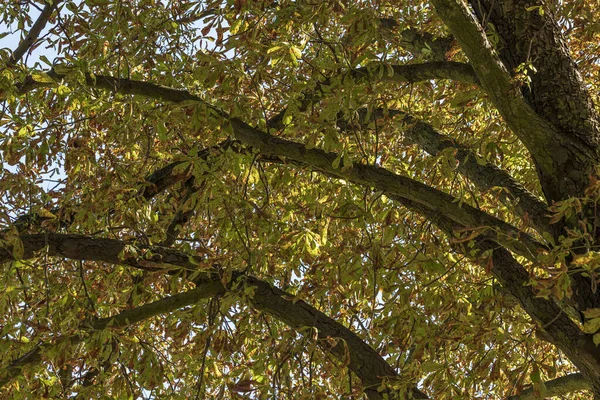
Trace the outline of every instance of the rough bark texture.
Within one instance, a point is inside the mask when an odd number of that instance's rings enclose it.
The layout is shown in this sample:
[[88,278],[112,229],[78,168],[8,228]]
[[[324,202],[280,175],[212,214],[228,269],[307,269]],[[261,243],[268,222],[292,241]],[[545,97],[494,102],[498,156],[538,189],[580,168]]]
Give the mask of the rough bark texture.
[[[529,151],[534,161],[546,199],[550,203],[573,196],[581,196],[588,185],[588,177],[599,160],[597,149],[577,137],[566,135],[549,119],[535,110],[535,104],[530,104],[521,91],[521,85],[511,75],[489,42],[479,22],[462,1],[448,0],[432,0],[438,14],[456,37],[462,49],[469,58],[482,86],[511,129],[520,139]],[[549,78],[552,82],[561,79],[560,75],[553,75]]]
[[[530,71],[528,75],[531,80],[530,84],[520,86],[525,100],[537,114],[553,125],[559,133],[556,140],[562,149],[557,151],[553,161],[554,167],[546,172],[544,166],[539,165],[541,182],[549,202],[561,200],[574,196],[581,197],[589,182],[588,177],[590,173],[595,173],[594,167],[598,160],[598,146],[600,142],[600,127],[598,121],[598,115],[575,64],[568,51],[562,33],[549,8],[528,0],[510,0],[494,1],[485,0],[471,2],[480,22],[484,25],[492,23],[501,41],[496,45],[502,64],[513,73],[522,64],[531,63],[537,72]],[[556,177],[563,175],[557,182]]]
[[501,41],[497,47],[500,58],[509,71],[515,71],[522,63],[531,63],[537,71],[530,74],[531,84],[522,86],[524,97],[536,112],[548,120],[567,135],[573,136],[595,151],[600,143],[598,117],[575,63],[568,51],[561,30],[548,7],[540,6],[539,2],[524,0],[504,0],[500,1],[478,0],[471,3],[480,21],[484,24],[491,22],[496,30]]
[[[494,1],[472,1],[472,6],[481,24],[492,23],[501,41],[496,46],[501,60],[508,70],[513,72],[522,64],[531,63],[537,72],[529,72],[530,84],[520,87],[524,98],[534,111],[555,127],[561,149],[556,151],[550,176],[540,167],[540,178],[548,201],[561,200],[571,197],[584,197],[584,192],[589,184],[589,176],[596,174],[595,168],[598,164],[598,146],[600,142],[600,128],[598,115],[575,63],[570,55],[560,27],[557,23],[550,8],[529,0],[510,0]],[[577,273],[572,276],[574,294],[573,299],[581,310],[600,307],[600,297],[592,291],[590,279]],[[591,209],[586,216],[591,220],[598,218]],[[559,235],[563,226],[557,225],[555,237]]]

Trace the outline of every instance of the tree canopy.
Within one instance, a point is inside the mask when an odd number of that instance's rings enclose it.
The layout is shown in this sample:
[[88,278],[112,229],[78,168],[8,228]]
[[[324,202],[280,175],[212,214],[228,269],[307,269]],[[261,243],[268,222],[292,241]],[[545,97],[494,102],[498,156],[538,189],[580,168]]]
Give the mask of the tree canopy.
[[600,399],[600,222],[600,126],[597,105],[600,92],[600,3],[588,0],[545,1],[519,0],[346,1],[26,0],[1,2],[0,9],[6,33],[18,36],[18,45],[0,50],[0,196],[0,288],[0,398],[55,398],[463,399],[527,399],[551,397]]

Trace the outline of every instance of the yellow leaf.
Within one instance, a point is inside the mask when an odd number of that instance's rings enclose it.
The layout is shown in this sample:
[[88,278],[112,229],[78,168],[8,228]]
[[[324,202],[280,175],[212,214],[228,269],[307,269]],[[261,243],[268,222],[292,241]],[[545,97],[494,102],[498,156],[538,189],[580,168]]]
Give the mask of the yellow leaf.
[[600,328],[600,318],[594,318],[584,323],[584,329],[583,327],[584,332],[592,334],[593,333],[597,332]]
[[583,313],[586,319],[592,319],[599,318],[600,316],[600,308],[591,308],[593,309],[588,309],[583,311]]
[[46,73],[41,71],[38,72],[35,72],[31,74],[32,79],[36,82],[45,83],[53,83],[56,81]]

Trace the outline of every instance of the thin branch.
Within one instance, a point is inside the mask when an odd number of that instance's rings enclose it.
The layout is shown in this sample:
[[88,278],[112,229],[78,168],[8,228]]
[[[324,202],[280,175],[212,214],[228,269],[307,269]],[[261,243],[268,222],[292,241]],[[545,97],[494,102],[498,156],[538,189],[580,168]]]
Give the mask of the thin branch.
[[[190,178],[192,174],[190,170],[177,171],[176,167],[184,163],[182,161],[175,161],[157,170],[147,177],[145,181],[144,187],[140,190],[139,194],[145,198],[150,199],[177,183],[184,181]],[[210,156],[219,154],[228,149],[231,145],[233,143],[231,139],[227,139],[214,146],[200,150],[196,155],[197,159],[207,161]]]
[[36,21],[28,33],[20,42],[17,47],[11,55],[7,63],[7,66],[13,66],[17,64],[38,38],[41,32],[45,27],[54,11],[62,0],[49,0]]
[[[577,391],[591,390],[591,385],[587,379],[580,373],[574,373],[551,380],[544,383],[546,390],[544,393],[544,397],[564,396]],[[506,400],[535,400],[540,398],[535,393],[532,386],[516,395],[511,396]]]
[[[439,79],[450,79],[469,84],[478,85],[478,80],[471,66],[463,63],[443,61],[435,61],[433,62],[401,65],[373,62],[367,66],[349,71],[336,78],[343,81],[345,77],[351,77],[356,83],[374,82],[392,82],[415,83]],[[331,84],[333,79],[329,78],[317,83],[315,88],[305,92],[299,102],[298,109],[305,112],[309,107],[322,99],[324,93],[323,89]],[[283,118],[287,110],[287,107],[268,120],[267,127],[275,129],[284,129]]]
[[[202,299],[211,298],[223,293],[224,289],[222,285],[219,281],[208,281],[198,285],[194,289],[158,300],[154,302],[132,309],[126,310],[114,316],[101,319],[80,327],[82,332],[100,331],[108,328],[115,329],[125,328],[126,327],[161,314],[165,314],[186,306],[194,304]],[[73,346],[84,341],[85,335],[77,335],[72,337],[58,339],[56,343],[52,344],[46,344],[40,343],[31,350],[22,356],[14,360],[6,367],[0,371],[0,387],[2,387],[19,375],[24,366],[36,364],[42,362],[42,353],[56,347],[63,340],[68,340]]]
[[[176,167],[183,164],[183,161],[174,161],[147,176],[143,185],[138,192],[138,195],[148,200],[176,184],[191,179],[192,175],[191,169],[177,169]],[[36,227],[45,220],[50,219],[50,217],[40,215],[35,212],[31,212],[18,216],[13,223],[20,232],[24,232],[32,228]],[[197,159],[207,161],[209,157],[221,153],[230,147],[233,142],[231,139],[227,139],[214,146],[200,150],[196,155]],[[61,207],[56,207],[49,211],[55,215],[61,215]]]

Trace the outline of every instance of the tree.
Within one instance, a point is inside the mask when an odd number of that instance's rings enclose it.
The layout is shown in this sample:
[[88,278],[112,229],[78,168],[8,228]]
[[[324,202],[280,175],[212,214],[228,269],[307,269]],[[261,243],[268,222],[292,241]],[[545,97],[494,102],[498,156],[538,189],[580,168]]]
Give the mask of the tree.
[[[600,43],[597,6],[582,0],[540,3],[529,0],[435,0],[423,2],[160,1],[6,1],[0,7],[4,21],[21,35],[16,49],[2,49],[1,96],[2,214],[0,323],[1,335],[0,394],[3,398],[422,398],[540,398],[554,396],[600,399],[600,317],[598,229],[600,130],[597,112]],[[37,48],[39,60],[26,60]]]

